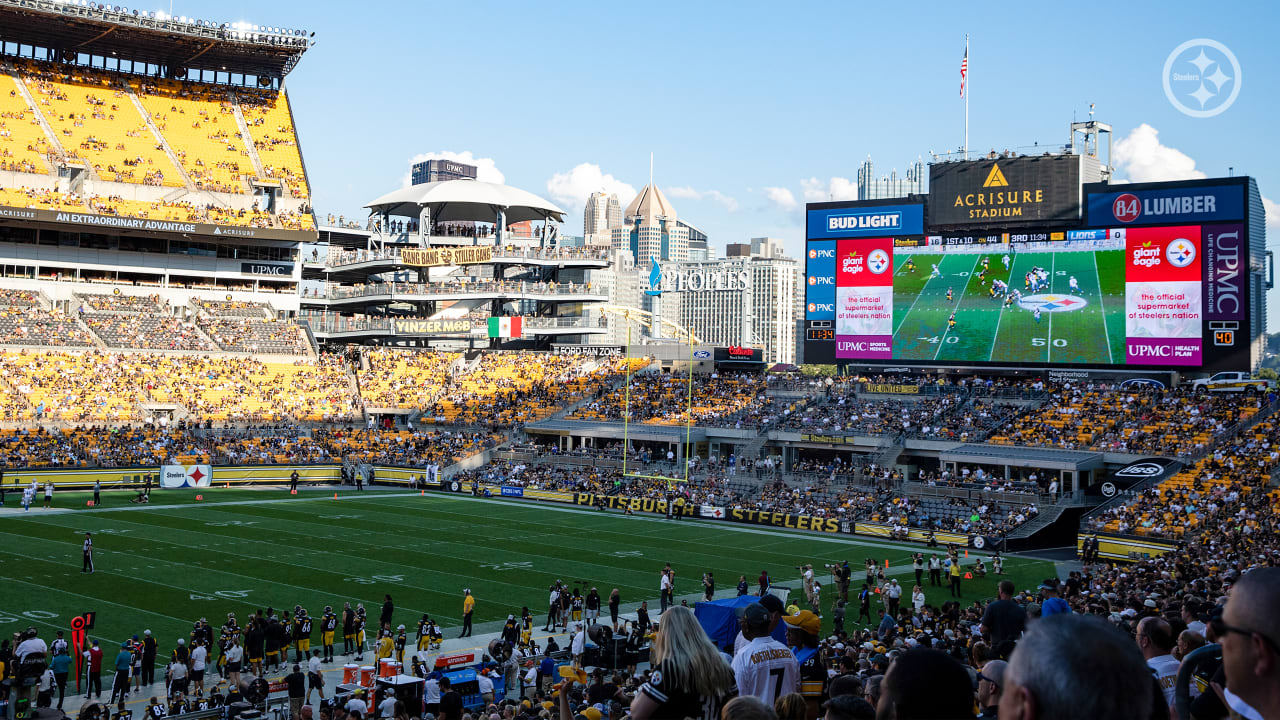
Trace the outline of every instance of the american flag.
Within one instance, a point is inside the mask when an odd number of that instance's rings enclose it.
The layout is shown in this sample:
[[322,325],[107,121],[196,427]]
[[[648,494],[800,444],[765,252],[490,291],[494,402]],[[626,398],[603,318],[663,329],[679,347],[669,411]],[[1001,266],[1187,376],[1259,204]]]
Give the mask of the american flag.
[[967,72],[968,60],[967,56],[968,52],[967,44],[960,68],[960,75],[961,79],[960,88],[960,95],[963,99],[965,91],[965,85],[967,77]]

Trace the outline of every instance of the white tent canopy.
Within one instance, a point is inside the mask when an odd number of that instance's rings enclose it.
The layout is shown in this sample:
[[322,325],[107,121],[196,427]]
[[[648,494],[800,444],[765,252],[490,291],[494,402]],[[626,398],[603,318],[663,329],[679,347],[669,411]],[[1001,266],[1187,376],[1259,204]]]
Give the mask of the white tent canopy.
[[429,206],[433,222],[469,221],[495,223],[499,209],[503,211],[505,224],[551,219],[563,223],[564,211],[548,201],[524,190],[504,185],[470,180],[451,180],[410,186],[384,195],[366,205],[373,213],[418,218],[423,206]]

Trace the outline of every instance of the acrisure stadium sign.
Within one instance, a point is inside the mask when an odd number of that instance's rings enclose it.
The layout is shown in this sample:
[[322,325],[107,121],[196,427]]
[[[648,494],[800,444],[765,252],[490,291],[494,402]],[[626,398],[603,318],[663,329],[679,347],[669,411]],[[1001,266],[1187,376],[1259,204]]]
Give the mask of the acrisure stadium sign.
[[931,164],[928,215],[930,227],[988,224],[1008,225],[1021,223],[1072,222],[1079,218],[1081,205],[1080,156],[1070,155],[1016,157],[964,162]]

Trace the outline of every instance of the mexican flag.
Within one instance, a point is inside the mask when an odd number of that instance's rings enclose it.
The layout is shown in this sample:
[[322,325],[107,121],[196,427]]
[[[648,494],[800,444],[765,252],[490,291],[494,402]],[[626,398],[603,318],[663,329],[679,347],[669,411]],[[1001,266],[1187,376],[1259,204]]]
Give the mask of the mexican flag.
[[492,317],[488,319],[488,338],[522,338],[522,317]]

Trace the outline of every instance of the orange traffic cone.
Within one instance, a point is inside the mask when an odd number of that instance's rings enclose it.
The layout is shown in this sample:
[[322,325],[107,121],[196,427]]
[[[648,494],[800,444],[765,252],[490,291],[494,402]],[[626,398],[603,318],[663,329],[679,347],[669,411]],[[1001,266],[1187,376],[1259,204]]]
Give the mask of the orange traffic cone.
[[297,495],[297,490],[295,489],[291,489],[290,494],[293,495]]
[[195,499],[198,501],[202,501],[203,500],[203,496],[202,494],[198,494]]
[[88,507],[93,507],[94,505],[94,501],[90,500],[86,502]]
[[966,548],[965,553],[965,558],[967,559],[969,556],[968,550]]
[[973,576],[971,572],[966,572],[964,576],[965,580],[973,579]]
[[334,493],[334,499],[337,499],[338,495],[336,491]]

